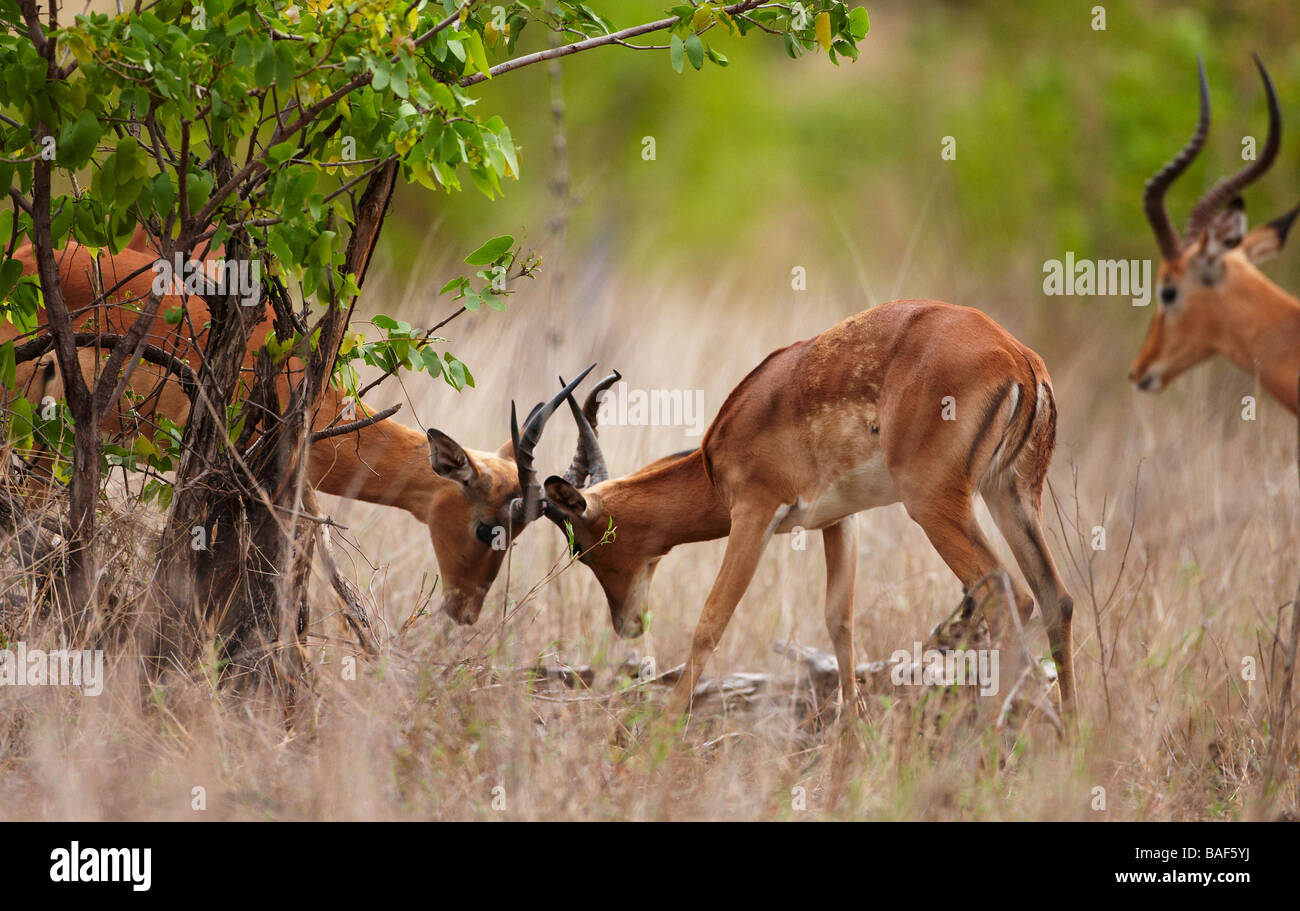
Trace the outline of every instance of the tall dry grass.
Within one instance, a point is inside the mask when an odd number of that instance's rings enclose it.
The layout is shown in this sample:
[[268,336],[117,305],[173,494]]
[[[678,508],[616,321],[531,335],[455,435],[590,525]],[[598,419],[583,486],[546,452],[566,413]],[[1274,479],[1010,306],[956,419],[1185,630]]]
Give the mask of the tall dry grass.
[[[1046,513],[1055,556],[1075,596],[1080,735],[1072,747],[1037,729],[1012,750],[992,731],[956,725],[936,739],[910,735],[900,709],[875,700],[848,753],[844,790],[832,796],[832,751],[785,728],[733,716],[687,733],[681,746],[626,750],[619,712],[601,699],[536,694],[515,674],[540,662],[592,665],[603,682],[632,653],[655,656],[662,668],[681,661],[722,553],[720,542],[681,547],[662,562],[651,594],[653,621],[645,638],[630,643],[613,636],[603,597],[587,569],[573,565],[519,605],[515,601],[564,560],[563,537],[544,521],[526,532],[475,628],[463,628],[436,614],[421,617],[403,638],[391,638],[411,613],[425,607],[438,570],[424,529],[405,513],[330,499],[323,506],[342,525],[342,565],[390,632],[385,653],[345,680],[345,659],[353,654],[329,586],[315,580],[312,691],[298,724],[222,690],[204,671],[143,696],[133,655],[113,654],[105,694],[92,699],[54,687],[0,689],[0,814],[11,819],[1237,819],[1297,812],[1294,738],[1277,792],[1265,800],[1272,636],[1280,605],[1293,599],[1300,572],[1294,418],[1262,400],[1256,422],[1241,420],[1241,396],[1259,392],[1224,365],[1203,366],[1158,398],[1137,396],[1123,381],[1142,315],[1108,316],[1127,301],[1046,301],[1013,287],[981,291],[950,261],[914,264],[904,289],[980,306],[1048,358],[1062,415]],[[589,260],[554,300],[543,281],[519,289],[507,314],[481,314],[452,323],[453,349],[475,369],[479,387],[459,395],[420,376],[390,383],[370,404],[405,403],[402,420],[440,428],[473,449],[494,449],[507,438],[510,398],[526,407],[590,361],[619,368],[634,387],[702,389],[710,417],[732,386],[772,348],[814,334],[866,304],[850,251],[826,255],[841,268],[815,273],[806,293],[789,290],[789,265],[760,249],[732,255],[730,269],[712,277],[615,278]],[[897,505],[860,516],[856,637],[860,652],[877,659],[924,636],[958,602],[959,586],[918,529]],[[819,542],[800,552],[776,538],[706,673],[782,670],[777,638],[829,648],[822,618],[824,570]],[[431,293],[454,267],[431,231],[425,255],[403,280],[397,267],[372,276],[368,305],[425,324],[446,313]],[[615,474],[698,442],[679,427],[611,427],[601,437]],[[539,461],[553,471],[568,465],[572,425],[562,413],[546,431]],[[1105,527],[1106,550],[1092,550],[1094,526]],[[1039,652],[1047,647],[1036,617],[1030,631]],[[1241,678],[1245,657],[1257,664],[1256,680]],[[1008,557],[982,506],[981,520]],[[206,809],[194,810],[195,788],[202,788]]]

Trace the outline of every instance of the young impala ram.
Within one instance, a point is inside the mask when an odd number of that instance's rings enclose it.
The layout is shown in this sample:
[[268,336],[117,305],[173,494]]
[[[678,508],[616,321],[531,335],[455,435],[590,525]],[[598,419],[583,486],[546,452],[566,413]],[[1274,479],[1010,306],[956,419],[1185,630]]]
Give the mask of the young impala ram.
[[[459,624],[476,622],[486,593],[501,566],[505,551],[499,528],[516,535],[542,511],[541,492],[533,465],[533,452],[547,419],[589,370],[567,389],[529,415],[521,434],[514,425],[512,439],[494,452],[470,451],[436,428],[423,433],[388,419],[312,443],[309,455],[308,478],[317,491],[406,510],[428,527],[443,583],[441,609]],[[57,253],[63,292],[77,330],[91,329],[109,335],[124,333],[139,313],[127,307],[148,297],[154,279],[156,255],[144,251],[138,240],[116,256],[95,256],[73,241]],[[128,384],[133,404],[123,399],[105,420],[106,435],[129,442],[142,427],[152,436],[157,414],[184,425],[191,403],[170,372],[149,363],[140,363]],[[208,307],[200,297],[168,294],[145,340],[199,369],[200,351],[207,337]],[[18,365],[15,391],[34,402],[63,395],[53,353]],[[359,404],[349,416],[342,392],[330,387],[313,419],[313,431],[371,415]],[[250,372],[262,341],[271,327],[272,313],[268,304],[254,333],[242,367]],[[102,348],[86,347],[78,354],[83,371],[89,378],[102,356]],[[25,274],[37,274],[31,245],[15,252]],[[20,338],[14,324],[0,321],[0,343]],[[163,315],[183,305],[185,317],[169,326]],[[184,327],[194,327],[197,351]],[[38,324],[47,327],[44,310],[38,312]],[[281,401],[287,400],[287,387],[280,389]],[[111,292],[101,297],[95,287]]]
[[1210,102],[1203,64],[1199,68],[1200,109],[1196,130],[1182,150],[1148,181],[1143,198],[1145,213],[1155,233],[1161,257],[1158,273],[1159,303],[1143,343],[1128,376],[1140,390],[1158,392],[1178,375],[1215,354],[1222,354],[1240,369],[1257,378],[1265,390],[1290,411],[1297,413],[1297,384],[1300,377],[1300,301],[1270,281],[1255,266],[1280,251],[1300,207],[1247,233],[1244,205],[1239,193],[1262,176],[1276,160],[1280,142],[1281,122],[1278,100],[1266,69],[1256,57],[1269,106],[1269,133],[1258,159],[1211,188],[1192,209],[1185,237],[1181,242],[1164,205],[1164,195],[1174,180],[1186,170],[1204,145],[1210,125]]
[[[799,528],[822,530],[828,575],[825,614],[838,661],[843,705],[856,706],[853,618],[857,534],[853,516],[860,511],[901,501],[968,593],[999,565],[975,519],[972,497],[981,492],[1039,603],[1057,666],[1063,710],[1072,714],[1074,699],[1071,628],[1072,601],[1050,557],[1041,525],[1040,497],[1055,442],[1056,406],[1044,361],[981,312],[940,302],[908,300],[861,312],[818,336],[774,351],[730,393],[696,451],[664,459],[621,479],[609,480],[593,427],[570,398],[582,442],[569,475],[546,479],[546,513],[557,525],[572,525],[574,542],[606,593],[614,629],[624,638],[640,635],[648,587],[659,559],[678,544],[727,537],[724,559],[696,629],[688,661],[668,705],[671,716],[687,711],[698,679],[746,588],[771,534]],[[995,606],[987,614],[996,642],[1006,642],[1002,612]],[[1016,583],[1017,610],[1027,619],[1034,600]],[[614,540],[599,544],[612,522]]]

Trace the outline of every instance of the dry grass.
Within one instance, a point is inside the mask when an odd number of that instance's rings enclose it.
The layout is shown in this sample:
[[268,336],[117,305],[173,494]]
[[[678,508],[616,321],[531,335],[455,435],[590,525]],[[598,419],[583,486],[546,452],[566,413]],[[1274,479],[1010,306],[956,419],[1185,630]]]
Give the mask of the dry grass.
[[[652,591],[653,627],[641,642],[616,639],[595,580],[579,565],[542,588],[502,628],[503,580],[499,580],[476,628],[460,628],[438,615],[424,617],[381,658],[344,680],[345,637],[329,587],[316,582],[314,693],[297,728],[197,677],[142,700],[131,655],[109,655],[110,683],[97,699],[54,688],[0,689],[0,816],[22,819],[1221,819],[1297,812],[1294,739],[1283,785],[1269,804],[1261,801],[1271,683],[1268,647],[1280,606],[1295,595],[1299,530],[1294,420],[1267,402],[1253,424],[1238,417],[1249,382],[1221,366],[1198,369],[1160,398],[1136,398],[1122,378],[1138,337],[1109,327],[1096,313],[1128,303],[1094,302],[1048,317],[1021,295],[970,296],[955,287],[926,291],[982,307],[1047,357],[1058,390],[1061,424],[1048,508],[1054,551],[1075,597],[1081,732],[1074,748],[1037,729],[1011,750],[990,730],[960,724],[927,739],[908,734],[907,707],[876,702],[848,753],[846,786],[833,802],[831,751],[795,738],[791,729],[732,717],[689,732],[678,749],[658,741],[631,753],[623,745],[621,715],[600,699],[557,700],[533,693],[510,672],[544,661],[589,664],[605,675],[633,651],[656,656],[661,668],[680,662],[722,552],[718,543],[679,547],[661,565]],[[816,333],[864,304],[856,291],[791,293],[786,267],[769,280],[757,254],[751,271],[703,280],[606,282],[594,272],[582,292],[550,305],[543,284],[523,289],[508,314],[486,314],[454,324],[454,349],[474,367],[480,386],[462,397],[415,377],[371,403],[408,402],[401,419],[435,425],[473,448],[494,449],[506,438],[509,397],[526,407],[552,389],[555,377],[595,361],[619,368],[637,388],[702,388],[710,417],[731,387],[771,348]],[[879,658],[920,638],[958,602],[958,584],[899,506],[862,515],[856,638],[865,657]],[[709,674],[782,669],[776,639],[828,647],[821,606],[825,570],[817,540],[801,553],[777,538],[709,667]],[[425,531],[404,513],[330,500],[324,508],[345,525],[344,567],[394,632],[425,600],[437,572]],[[698,442],[674,427],[610,427],[602,436],[615,473]],[[563,557],[561,536],[545,522],[527,532],[512,560],[510,596],[518,598]],[[427,292],[447,271],[422,267],[408,287],[389,279],[374,286],[372,301],[405,300],[405,318],[428,323]],[[566,416],[547,430],[541,460],[553,469],[567,464],[573,434]],[[1089,547],[1094,525],[1105,525],[1107,550]],[[1257,680],[1241,679],[1246,656],[1256,658]],[[206,811],[191,809],[195,787],[205,788]],[[1106,810],[1094,810],[1097,787],[1105,788]],[[1034,644],[1047,647],[1034,619]]]

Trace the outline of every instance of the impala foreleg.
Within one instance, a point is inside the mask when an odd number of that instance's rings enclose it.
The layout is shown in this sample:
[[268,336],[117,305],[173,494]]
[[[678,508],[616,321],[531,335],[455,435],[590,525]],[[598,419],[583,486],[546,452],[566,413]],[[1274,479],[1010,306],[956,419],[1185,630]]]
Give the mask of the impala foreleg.
[[675,718],[689,711],[693,694],[705,665],[718,643],[739,601],[749,584],[771,532],[776,506],[741,506],[732,509],[731,528],[722,564],[706,602],[694,634],[690,654],[681,677],[676,684],[666,708],[667,716]]
[[850,516],[833,525],[827,527],[822,531],[827,571],[825,613],[827,628],[833,643],[838,664],[842,706],[842,718],[858,712],[853,633],[854,617],[854,597],[858,535],[855,516]]

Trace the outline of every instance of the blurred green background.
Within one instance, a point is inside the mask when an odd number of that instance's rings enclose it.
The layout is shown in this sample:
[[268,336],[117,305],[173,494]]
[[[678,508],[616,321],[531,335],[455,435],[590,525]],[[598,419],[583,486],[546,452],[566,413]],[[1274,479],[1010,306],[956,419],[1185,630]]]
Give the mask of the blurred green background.
[[[1196,196],[1227,171],[1240,167],[1243,135],[1264,139],[1267,108],[1251,54],[1258,52],[1273,75],[1291,130],[1300,122],[1300,6],[1292,1],[1239,3],[1105,2],[1105,31],[1093,30],[1094,2],[907,2],[867,0],[872,26],[858,62],[832,67],[820,52],[791,61],[777,39],[756,33],[743,40],[712,34],[732,65],[674,74],[667,52],[607,48],[568,57],[561,65],[571,189],[567,242],[561,251],[546,228],[555,212],[551,72],[537,65],[483,87],[482,111],[504,115],[521,147],[522,178],[495,204],[470,191],[446,197],[404,187],[384,239],[398,273],[417,265],[433,225],[440,253],[460,257],[484,238],[505,232],[523,237],[565,275],[564,295],[588,295],[611,275],[649,282],[716,275],[788,292],[792,264],[808,268],[810,291],[858,296],[865,303],[900,296],[937,296],[977,306],[991,294],[1012,294],[1049,318],[1054,309],[1097,310],[1098,300],[1042,296],[1042,262],[1071,250],[1085,258],[1154,258],[1156,249],[1139,207],[1143,182],[1187,140],[1196,119],[1196,54],[1205,56],[1215,114],[1209,142],[1199,160],[1169,194],[1170,213],[1181,227]],[[1245,194],[1252,224],[1275,217],[1300,202],[1300,142],[1285,132],[1281,157],[1268,176]],[[590,3],[621,27],[662,16],[664,0]],[[1100,309],[1128,328],[1123,347],[1135,349],[1149,312],[1115,299]],[[1300,288],[1300,256],[1290,249],[1266,270],[1285,287]],[[956,160],[942,161],[939,152],[945,135],[956,140]],[[545,36],[535,26],[522,48],[538,49]],[[642,160],[645,136],[655,138],[656,160]],[[1052,345],[1036,342],[1051,362]]]

